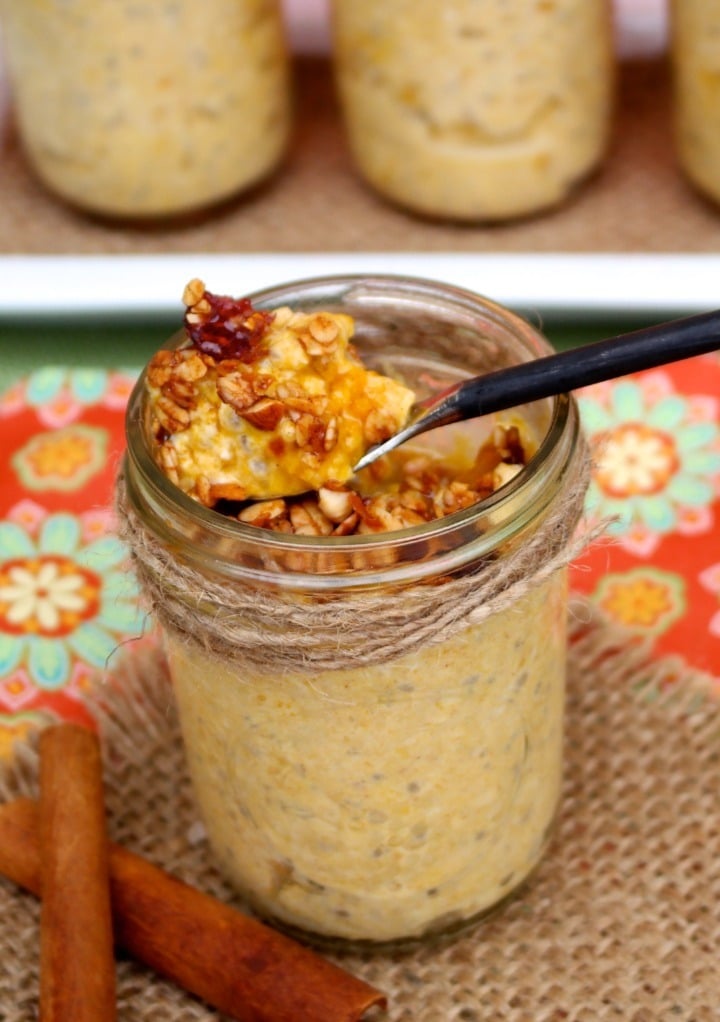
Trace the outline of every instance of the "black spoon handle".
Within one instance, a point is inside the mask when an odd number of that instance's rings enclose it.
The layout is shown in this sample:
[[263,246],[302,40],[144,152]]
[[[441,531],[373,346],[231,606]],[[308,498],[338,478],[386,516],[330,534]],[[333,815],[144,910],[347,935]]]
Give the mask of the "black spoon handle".
[[452,418],[443,416],[437,423],[461,420],[502,410],[531,401],[559,394],[592,384],[715,350],[720,348],[720,310],[710,312],[660,324],[496,371],[460,384],[454,394],[448,394],[448,412]]

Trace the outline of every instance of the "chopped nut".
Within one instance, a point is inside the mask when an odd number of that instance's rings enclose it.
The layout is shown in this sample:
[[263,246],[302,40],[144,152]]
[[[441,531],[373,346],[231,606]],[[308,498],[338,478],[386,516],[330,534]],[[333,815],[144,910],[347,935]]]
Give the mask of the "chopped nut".
[[493,473],[493,488],[498,489],[512,479],[521,471],[523,466],[519,464],[508,464],[502,461],[496,467]]
[[[241,373],[243,368],[243,364],[241,360],[236,358],[224,358],[213,365],[218,379],[233,373]],[[201,353],[199,357],[207,360],[209,357]]]
[[339,331],[337,323],[333,319],[321,313],[313,317],[308,325],[308,331],[314,339],[324,346],[335,341],[338,335]]
[[172,445],[166,442],[159,447],[158,452],[158,462],[165,474],[176,486],[179,482],[178,462],[177,453]]
[[298,447],[309,449],[317,454],[321,454],[324,450],[326,428],[321,419],[311,414],[302,414],[295,425],[295,440]]
[[393,477],[394,471],[392,459],[386,456],[379,458],[368,467],[367,472],[374,482],[381,484],[385,481],[389,480]]
[[326,423],[323,441],[323,450],[328,454],[335,446],[338,439],[338,421],[336,417],[332,415]]
[[269,527],[274,531],[289,534],[293,534],[294,530],[288,518],[280,518],[271,522]]
[[321,511],[331,522],[338,523],[344,522],[353,511],[353,505],[350,491],[346,489],[338,490],[322,487],[318,490],[318,504]]
[[404,476],[409,477],[420,476],[428,470],[432,464],[431,460],[427,455],[421,454],[417,454],[407,459],[404,464]]
[[492,443],[497,451],[500,460],[513,464],[525,464],[525,453],[522,445],[518,428],[514,426],[505,426],[501,424],[496,424],[492,436]]
[[288,306],[284,306],[274,310],[274,320],[275,326],[279,328],[287,326],[294,312]]
[[394,418],[382,409],[377,408],[370,411],[365,421],[364,428],[364,436],[368,443],[373,444],[379,443],[387,439],[393,435],[396,429],[396,422]]
[[308,354],[313,357],[330,356],[338,347],[339,327],[332,317],[323,313],[319,313],[311,317],[303,317],[297,324],[290,321],[290,325],[295,331],[297,338]]
[[196,401],[196,393],[193,384],[184,380],[172,375],[162,388],[162,393],[176,405],[187,410],[192,410]]
[[339,523],[333,531],[332,535],[342,536],[351,534],[355,532],[360,521],[360,517],[357,512],[352,512],[348,517]]
[[163,394],[158,397],[155,405],[155,409],[158,420],[163,428],[170,433],[177,432],[186,429],[190,424],[191,418],[188,410],[180,406],[169,397]]
[[242,501],[247,498],[247,494],[244,488],[235,483],[212,483],[210,486],[210,497],[212,505],[221,500],[236,501]]
[[213,502],[211,497],[209,480],[205,476],[201,475],[197,477],[196,488],[198,498],[202,504],[209,507]]
[[372,533],[398,530],[426,522],[427,518],[418,514],[412,510],[397,504],[387,495],[381,495],[367,502],[365,509],[365,513],[357,531],[361,533]]
[[237,517],[242,522],[260,527],[270,527],[286,515],[287,509],[285,501],[281,499],[276,499],[254,503],[243,509]]
[[277,386],[275,393],[277,397],[285,401],[296,398],[302,400],[305,396],[305,392],[301,386],[290,381],[285,381]]
[[316,341],[308,331],[303,331],[297,334],[297,338],[302,345],[308,355],[312,357],[319,357],[326,354],[326,350],[325,346]]
[[333,530],[332,524],[322,512],[315,501],[308,499],[295,504],[290,507],[290,520],[297,535],[329,535]]
[[207,373],[207,367],[202,358],[195,352],[188,352],[182,359],[174,370],[173,376],[178,379],[189,382],[194,382],[204,377]]
[[203,281],[197,278],[192,278],[185,287],[182,296],[182,301],[186,306],[191,307],[201,300],[205,292],[205,285]]
[[255,403],[256,396],[252,383],[239,373],[235,372],[223,376],[217,380],[217,392],[222,401],[231,406],[236,412],[241,413]]
[[463,482],[456,480],[441,488],[433,495],[433,502],[436,516],[441,517],[469,506],[478,499],[478,493]]
[[258,429],[270,431],[275,429],[285,413],[286,407],[282,402],[276,399],[266,397],[261,399],[239,413],[247,421]]
[[399,502],[403,508],[413,511],[427,521],[432,517],[431,505],[428,497],[412,488],[407,488],[400,491],[399,496]]
[[324,399],[320,398],[296,397],[290,397],[284,400],[290,412],[297,414],[291,415],[296,422],[302,413],[317,414],[321,413],[323,409],[323,405],[327,403]]
[[147,378],[150,385],[158,388],[162,387],[169,380],[172,373],[172,364],[176,353],[166,350],[160,350],[153,356],[148,365],[147,370]]

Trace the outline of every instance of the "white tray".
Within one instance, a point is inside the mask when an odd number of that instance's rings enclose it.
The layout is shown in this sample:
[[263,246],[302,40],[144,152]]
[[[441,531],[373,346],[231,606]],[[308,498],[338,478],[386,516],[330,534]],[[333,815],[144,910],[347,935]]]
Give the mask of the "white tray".
[[76,316],[142,317],[178,315],[184,283],[193,277],[201,277],[211,291],[240,295],[274,284],[321,275],[351,273],[390,273],[431,278],[473,290],[517,310],[558,317],[589,318],[618,314],[664,318],[710,310],[720,305],[720,255],[655,255],[558,254],[344,253],[269,253],[108,256],[0,256],[0,338],[2,333],[2,318]]

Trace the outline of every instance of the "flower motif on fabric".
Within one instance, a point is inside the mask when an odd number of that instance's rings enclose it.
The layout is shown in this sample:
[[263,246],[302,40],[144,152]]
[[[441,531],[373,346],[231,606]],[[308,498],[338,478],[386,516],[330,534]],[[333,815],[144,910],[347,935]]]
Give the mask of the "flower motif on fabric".
[[49,490],[69,492],[79,489],[87,483],[90,478],[105,467],[109,438],[107,430],[83,424],[77,424],[35,435],[12,456],[11,464],[25,489],[36,492]]
[[34,409],[40,421],[50,428],[59,428],[77,420],[88,406],[98,404],[117,410],[124,407],[137,374],[135,370],[109,371],[94,368],[76,369],[48,366],[31,373],[25,381],[12,387],[0,397],[0,417],[13,414],[24,405],[28,405]]
[[687,604],[684,577],[658,569],[642,567],[623,573],[608,574],[600,580],[593,596],[594,600],[608,616],[636,633],[648,636],[659,636],[685,614]]
[[595,459],[595,468],[587,497],[587,509],[592,516],[614,518],[609,530],[623,546],[639,556],[650,556],[662,536],[674,532],[688,535],[709,532],[713,526],[712,506],[717,494],[717,485],[712,481],[720,478],[720,427],[717,422],[720,403],[711,398],[681,396],[675,392],[670,376],[660,371],[636,379],[628,378],[615,383],[586,388],[579,397],[582,418],[588,434]]
[[141,632],[143,619],[138,607],[136,585],[132,575],[123,570],[125,547],[111,533],[86,541],[83,515],[46,514],[37,524],[36,534],[11,519],[0,523],[0,674],[5,688],[24,676],[41,689],[56,690],[69,683],[77,662],[101,669],[118,642],[124,638]]
[[55,555],[41,555],[31,559],[22,558],[6,561],[0,570],[0,620],[5,631],[17,634],[42,634],[52,636],[64,636],[74,630],[82,621],[94,618],[97,613],[102,582],[99,576],[81,567],[69,558]]

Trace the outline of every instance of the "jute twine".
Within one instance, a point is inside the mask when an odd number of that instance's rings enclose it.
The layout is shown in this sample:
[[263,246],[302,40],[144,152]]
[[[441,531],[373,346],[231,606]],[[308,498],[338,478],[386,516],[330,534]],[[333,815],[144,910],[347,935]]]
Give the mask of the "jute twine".
[[321,599],[305,599],[277,588],[210,576],[184,562],[158,540],[130,504],[122,475],[117,482],[116,501],[120,534],[129,548],[148,612],[164,627],[216,659],[268,673],[282,669],[300,672],[348,668],[359,664],[384,663],[427,646],[443,642],[466,626],[478,623],[511,605],[575,557],[589,539],[590,530],[579,530],[590,470],[588,449],[581,436],[578,448],[550,510],[533,534],[496,557],[483,560],[458,577],[442,579],[442,584],[413,584],[389,591],[385,588]]
[[[720,855],[720,789],[717,778],[720,731],[720,680],[694,673],[677,659],[652,660],[644,648],[606,624],[585,606],[571,614],[565,782],[557,831],[545,859],[527,887],[495,916],[443,948],[424,947],[407,954],[333,956],[346,968],[388,992],[388,1022],[617,1022],[715,1022],[720,1001]],[[91,700],[102,736],[110,836],[196,886],[243,908],[214,866],[191,791],[165,663],[156,646],[148,641],[131,649]],[[32,1022],[37,1018],[39,902],[4,880],[0,882],[0,1019],[4,1022]],[[130,960],[118,962],[118,1022],[208,1022],[219,1017],[209,1008]],[[34,741],[17,744],[15,761],[0,780],[0,799],[37,792],[37,759]]]

